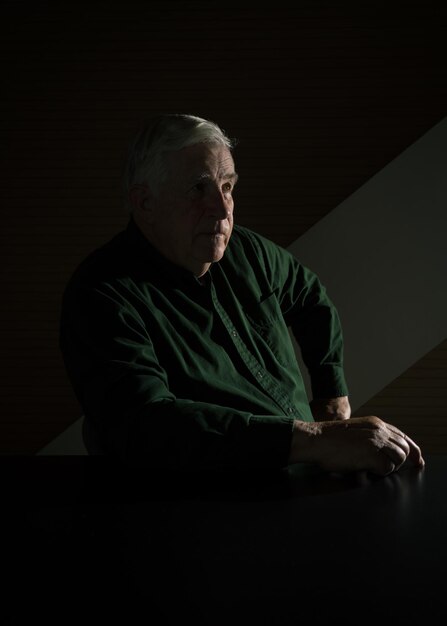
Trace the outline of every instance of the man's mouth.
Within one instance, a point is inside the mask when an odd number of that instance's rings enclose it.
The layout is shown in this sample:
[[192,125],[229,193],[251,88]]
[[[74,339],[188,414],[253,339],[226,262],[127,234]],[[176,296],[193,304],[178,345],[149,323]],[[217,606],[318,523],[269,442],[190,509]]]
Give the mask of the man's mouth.
[[223,237],[225,234],[223,231],[219,230],[212,230],[214,231],[210,231],[201,233],[203,235],[212,237],[213,236]]

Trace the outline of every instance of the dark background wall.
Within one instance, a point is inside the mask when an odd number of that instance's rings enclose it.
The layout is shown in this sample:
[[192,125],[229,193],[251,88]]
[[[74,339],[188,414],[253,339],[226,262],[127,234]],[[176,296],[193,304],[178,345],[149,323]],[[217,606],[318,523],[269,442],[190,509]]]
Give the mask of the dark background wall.
[[[1,170],[0,274],[1,286],[0,329],[0,453],[34,453],[81,416],[80,411],[67,380],[58,348],[58,320],[62,289],[75,266],[89,252],[126,225],[127,216],[122,206],[120,178],[129,138],[145,117],[161,112],[188,112],[213,119],[240,142],[235,155],[241,177],[236,196],[236,219],[286,247],[445,116],[447,109],[447,13],[441,2],[387,2],[301,1],[254,8],[241,3],[193,2],[18,2],[2,2],[0,13],[2,27]],[[443,343],[364,408],[379,413],[384,404],[411,433],[415,428],[432,451],[446,451],[432,434],[434,425],[446,424],[447,344]],[[434,421],[423,422],[429,403]]]

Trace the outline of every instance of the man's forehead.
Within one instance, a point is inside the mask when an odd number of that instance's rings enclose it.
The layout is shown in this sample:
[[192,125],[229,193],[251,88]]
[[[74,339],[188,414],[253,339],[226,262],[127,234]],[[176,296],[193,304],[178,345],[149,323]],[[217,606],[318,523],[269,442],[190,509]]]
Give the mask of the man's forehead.
[[172,154],[171,165],[176,166],[189,178],[208,176],[226,177],[235,174],[234,160],[230,151],[227,147],[217,144],[207,144],[203,143],[186,147]]

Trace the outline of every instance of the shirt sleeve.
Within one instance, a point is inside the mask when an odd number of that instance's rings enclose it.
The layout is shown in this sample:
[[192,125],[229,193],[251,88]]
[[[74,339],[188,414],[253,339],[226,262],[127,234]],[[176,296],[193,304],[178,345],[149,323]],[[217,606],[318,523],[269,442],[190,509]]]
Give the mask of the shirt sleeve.
[[150,338],[150,334],[136,310],[123,304],[109,285],[99,288],[73,288],[66,290],[63,302],[60,329],[60,345],[67,372],[86,419],[90,421],[106,453],[117,457],[133,468],[194,469],[284,468],[288,462],[293,426],[293,419],[276,415],[255,415],[228,407],[175,397],[169,389],[167,374],[159,363]]
[[309,373],[313,398],[329,398],[347,396],[349,392],[344,373],[343,356],[343,335],[340,317],[334,304],[328,295],[325,287],[314,272],[300,263],[296,257],[286,250],[261,236],[252,234],[257,244],[272,291],[276,292],[285,321],[291,329],[300,348],[303,361]]

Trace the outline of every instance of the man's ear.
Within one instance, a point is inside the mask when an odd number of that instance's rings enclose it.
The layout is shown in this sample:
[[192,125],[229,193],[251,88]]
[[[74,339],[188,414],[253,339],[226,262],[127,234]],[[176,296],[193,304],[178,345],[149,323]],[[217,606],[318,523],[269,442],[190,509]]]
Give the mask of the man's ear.
[[152,206],[152,195],[150,189],[148,185],[140,184],[136,184],[131,187],[129,191],[129,199],[132,211],[144,214],[147,218]]

